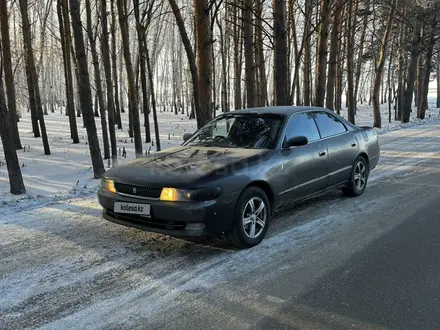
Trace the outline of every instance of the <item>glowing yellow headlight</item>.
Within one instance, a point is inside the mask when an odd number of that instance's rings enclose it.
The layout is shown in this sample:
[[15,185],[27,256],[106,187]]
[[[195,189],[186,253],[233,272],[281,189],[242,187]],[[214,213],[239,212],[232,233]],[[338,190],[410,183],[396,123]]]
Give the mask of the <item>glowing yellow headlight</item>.
[[175,188],[163,188],[160,196],[160,200],[167,201],[176,201],[178,200],[177,191]]
[[102,178],[101,181],[101,188],[109,192],[116,193],[116,190],[114,184],[114,182],[115,181]]
[[161,190],[160,200],[165,201],[181,202],[200,201],[209,200],[217,198],[220,194],[221,190],[217,187],[212,188],[192,189],[182,189],[170,188],[166,187]]
[[108,191],[114,193],[116,193],[116,188],[115,190],[114,182],[113,180],[109,180],[108,183]]

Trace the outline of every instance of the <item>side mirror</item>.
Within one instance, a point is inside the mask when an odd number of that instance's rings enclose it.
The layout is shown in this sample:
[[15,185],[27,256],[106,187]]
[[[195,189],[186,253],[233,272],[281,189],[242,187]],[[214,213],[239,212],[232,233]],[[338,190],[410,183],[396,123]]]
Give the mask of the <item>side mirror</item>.
[[303,136],[295,136],[286,141],[284,145],[285,148],[303,146],[308,144],[308,140],[307,137]]
[[183,141],[185,142],[191,138],[193,134],[191,133],[185,133],[183,136]]

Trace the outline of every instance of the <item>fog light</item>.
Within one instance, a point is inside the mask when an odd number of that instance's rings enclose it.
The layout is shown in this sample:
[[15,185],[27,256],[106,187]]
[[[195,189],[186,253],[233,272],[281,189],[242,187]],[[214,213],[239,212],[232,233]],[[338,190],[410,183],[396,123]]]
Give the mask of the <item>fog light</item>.
[[205,228],[205,224],[203,223],[189,223],[191,224],[187,224],[185,228],[187,230],[198,230],[203,229]]

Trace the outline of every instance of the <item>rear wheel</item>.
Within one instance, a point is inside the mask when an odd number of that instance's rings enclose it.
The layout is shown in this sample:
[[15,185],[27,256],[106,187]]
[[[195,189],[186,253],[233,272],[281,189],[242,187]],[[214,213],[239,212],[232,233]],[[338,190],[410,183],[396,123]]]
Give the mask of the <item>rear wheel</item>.
[[234,212],[233,229],[227,233],[227,237],[231,243],[239,247],[248,248],[258,245],[264,238],[267,232],[271,216],[271,205],[264,191],[257,187],[249,187],[243,191],[239,198]]
[[355,197],[360,195],[364,192],[366,187],[369,174],[369,169],[368,164],[366,160],[363,156],[359,156],[355,161],[350,179],[346,187],[342,189],[343,193],[348,196]]

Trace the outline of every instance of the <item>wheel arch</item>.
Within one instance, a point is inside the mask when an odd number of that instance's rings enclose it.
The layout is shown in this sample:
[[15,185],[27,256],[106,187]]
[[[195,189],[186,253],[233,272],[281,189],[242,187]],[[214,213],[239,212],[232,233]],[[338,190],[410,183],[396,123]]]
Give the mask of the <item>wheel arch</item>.
[[368,155],[364,152],[360,152],[358,156],[359,157],[363,157],[367,163],[368,169],[369,171],[370,169],[370,161]]
[[274,193],[270,185],[266,181],[260,180],[255,180],[257,181],[253,181],[246,186],[245,189],[249,188],[250,187],[255,187],[259,188],[264,191],[269,201],[271,207],[271,211],[272,215],[274,213],[275,205],[275,198]]

